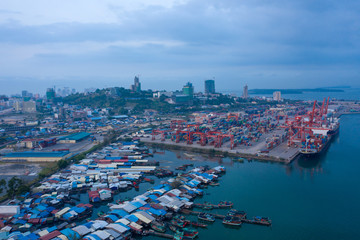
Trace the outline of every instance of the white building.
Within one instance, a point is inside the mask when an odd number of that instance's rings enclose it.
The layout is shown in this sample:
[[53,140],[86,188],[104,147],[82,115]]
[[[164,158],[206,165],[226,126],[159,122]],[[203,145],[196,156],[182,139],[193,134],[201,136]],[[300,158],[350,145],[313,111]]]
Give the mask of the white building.
[[280,91],[276,91],[274,92],[273,93],[273,100],[276,101],[281,101],[282,100],[281,97],[281,92]]

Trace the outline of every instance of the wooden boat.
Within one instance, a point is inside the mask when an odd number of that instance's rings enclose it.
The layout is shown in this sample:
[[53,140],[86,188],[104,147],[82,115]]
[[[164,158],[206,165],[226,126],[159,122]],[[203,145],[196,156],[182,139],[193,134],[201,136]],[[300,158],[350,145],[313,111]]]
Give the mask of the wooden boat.
[[182,220],[176,219],[172,219],[170,222],[173,226],[181,228],[185,227],[187,224],[187,222]]
[[271,225],[271,221],[268,217],[264,217],[256,216],[257,217],[253,217],[252,223],[264,225]]
[[173,225],[169,225],[169,229],[174,232],[178,232],[178,228],[177,227]]
[[164,232],[166,231],[166,227],[165,223],[161,222],[159,222],[155,221],[151,223],[151,228],[154,230],[158,232]]
[[213,215],[209,213],[199,213],[198,218],[199,219],[204,221],[213,222],[215,221],[215,219],[214,215]]
[[229,201],[221,201],[218,205],[219,208],[229,208],[233,206],[233,203]]
[[176,232],[173,238],[175,240],[183,240],[184,234],[184,233],[180,231],[176,231]]
[[222,223],[227,225],[236,226],[240,226],[242,223],[241,218],[237,217],[230,216],[226,216],[223,220]]
[[180,231],[183,231],[184,235],[184,238],[188,238],[192,239],[197,237],[198,235],[198,231],[195,230],[190,228],[184,228]]
[[207,225],[199,222],[192,221],[188,223],[195,227],[198,227],[207,228]]
[[219,186],[221,184],[217,182],[212,182],[208,185],[213,186]]
[[227,214],[229,216],[244,218],[245,218],[247,214],[246,213],[245,211],[239,211],[235,209],[231,209]]

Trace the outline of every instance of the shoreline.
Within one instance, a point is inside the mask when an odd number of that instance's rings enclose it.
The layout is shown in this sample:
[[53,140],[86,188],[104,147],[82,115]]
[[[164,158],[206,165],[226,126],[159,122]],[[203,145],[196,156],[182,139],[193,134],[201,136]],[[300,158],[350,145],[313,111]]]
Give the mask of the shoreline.
[[152,141],[144,141],[142,138],[140,141],[149,146],[163,148],[161,149],[168,150],[184,150],[196,153],[203,153],[213,155],[217,155],[221,154],[224,157],[242,157],[248,160],[254,160],[262,162],[274,162],[284,164],[288,164],[292,162],[298,155],[299,154],[294,154],[296,155],[291,157],[291,160],[287,160],[283,158],[271,156],[265,156],[253,154],[244,153],[236,152],[237,153],[227,151],[225,150],[221,150],[213,148],[203,148],[199,147],[189,146],[178,145]]

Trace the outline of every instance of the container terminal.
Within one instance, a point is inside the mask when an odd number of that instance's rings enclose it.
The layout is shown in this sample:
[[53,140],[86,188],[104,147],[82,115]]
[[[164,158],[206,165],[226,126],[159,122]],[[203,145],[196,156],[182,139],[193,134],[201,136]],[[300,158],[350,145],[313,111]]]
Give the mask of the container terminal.
[[254,159],[266,160],[287,163],[289,163],[301,154],[306,155],[311,155],[322,152],[330,142],[331,136],[337,133],[339,129],[339,121],[335,116],[337,112],[333,110],[329,111],[329,99],[324,99],[320,106],[315,100],[310,109],[304,107],[288,108],[280,108],[265,110],[263,114],[249,114],[245,112],[194,114],[189,120],[179,119],[174,119],[157,129],[152,129],[151,131],[133,134],[133,136],[150,145],[160,145],[169,147],[186,149],[190,151],[210,152],[215,150],[221,154],[226,154]]

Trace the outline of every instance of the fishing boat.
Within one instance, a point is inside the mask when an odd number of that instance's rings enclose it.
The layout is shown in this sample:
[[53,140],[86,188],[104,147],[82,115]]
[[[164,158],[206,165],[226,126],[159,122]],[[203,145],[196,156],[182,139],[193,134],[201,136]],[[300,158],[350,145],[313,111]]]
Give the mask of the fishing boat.
[[180,231],[176,231],[176,232],[173,238],[175,240],[183,240],[184,238],[183,239],[184,233]]
[[195,227],[207,228],[207,225],[199,222],[193,221],[192,221],[188,223]]
[[212,182],[208,185],[213,186],[219,186],[221,184],[217,182]]
[[165,223],[161,222],[159,222],[155,221],[151,223],[151,228],[154,230],[158,232],[164,232],[166,231],[166,227]]
[[236,217],[245,218],[246,216],[246,212],[244,211],[239,211],[235,209],[231,209],[227,214],[229,216]]
[[211,210],[215,207],[211,204],[204,204],[202,207],[202,209],[207,210]]
[[148,178],[144,178],[144,181],[152,183],[156,182],[153,180],[155,179]]
[[268,217],[264,217],[257,216],[253,217],[252,223],[264,225],[271,225],[271,221]]
[[198,231],[195,230],[190,228],[184,228],[180,231],[183,231],[184,235],[184,238],[188,238],[193,239],[197,237],[198,235]]
[[213,222],[215,221],[215,219],[214,215],[213,215],[209,213],[199,213],[198,218],[199,219],[204,221]]
[[241,162],[241,163],[245,161],[247,159],[240,157],[232,159],[234,162]]
[[173,225],[169,225],[169,229],[174,232],[178,232],[178,228],[177,227]]
[[233,206],[233,203],[229,201],[221,201],[218,205],[219,208],[229,208]]
[[223,220],[222,223],[227,225],[236,226],[240,226],[242,223],[241,218],[237,217],[230,216],[226,216]]
[[173,226],[174,224],[174,226],[182,228],[186,226],[187,225],[187,221],[184,220],[179,218],[175,218],[170,221]]

